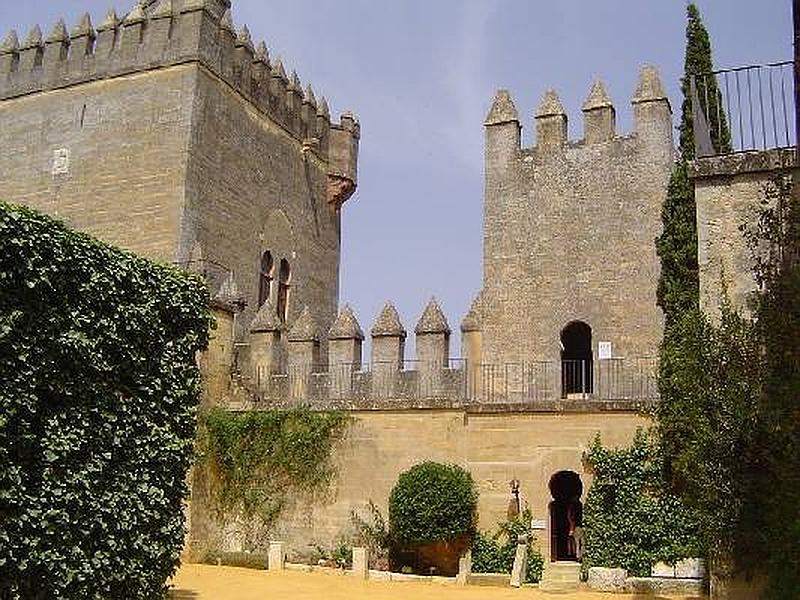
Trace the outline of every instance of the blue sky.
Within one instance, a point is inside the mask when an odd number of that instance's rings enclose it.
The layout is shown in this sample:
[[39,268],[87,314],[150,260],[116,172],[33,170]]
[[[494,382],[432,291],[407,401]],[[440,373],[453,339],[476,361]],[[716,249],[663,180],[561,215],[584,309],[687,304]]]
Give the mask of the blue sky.
[[[286,65],[328,99],[334,112],[352,110],[361,118],[362,136],[359,189],[344,207],[340,300],[352,304],[363,326],[368,329],[386,299],[394,300],[409,331],[432,294],[439,299],[455,332],[481,283],[482,250],[483,120],[497,87],[510,89],[523,120],[524,145],[529,145],[533,111],[547,87],[556,88],[569,115],[571,138],[581,137],[581,105],[594,78],[602,77],[618,111],[618,131],[628,131],[631,121],[629,102],[642,63],[658,66],[676,112],[680,110],[678,83],[683,63],[685,2],[680,0],[340,0],[234,0],[233,13],[237,26],[247,22],[255,40],[265,40],[273,56],[281,55]],[[700,0],[698,4],[711,35],[717,68],[737,66],[792,58],[790,0]],[[72,27],[86,10],[97,24],[112,5],[122,14],[133,1],[0,0],[0,30],[17,29],[21,37],[38,21],[46,32],[59,15]]]

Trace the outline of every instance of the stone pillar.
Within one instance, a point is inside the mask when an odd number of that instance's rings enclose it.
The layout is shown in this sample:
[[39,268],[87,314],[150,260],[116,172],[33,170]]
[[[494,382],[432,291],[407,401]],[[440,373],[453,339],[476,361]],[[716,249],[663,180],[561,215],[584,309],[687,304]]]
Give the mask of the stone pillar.
[[672,149],[672,116],[670,104],[665,92],[657,70],[654,66],[647,65],[642,68],[639,82],[634,96],[631,101],[633,107],[636,133],[641,139],[663,144],[668,144]]
[[469,548],[462,557],[459,558],[459,571],[456,580],[456,584],[460,586],[464,586],[468,584],[468,579],[472,572],[472,558],[471,551]]
[[462,356],[466,362],[464,366],[464,374],[467,384],[467,393],[468,399],[482,399],[482,326],[481,295],[479,294],[474,300],[470,310],[461,323],[462,341]]
[[420,389],[419,393],[422,398],[439,396],[442,392],[442,371],[449,366],[449,340],[451,331],[444,315],[435,298],[432,298],[423,313],[415,329],[416,337],[416,355]]
[[588,144],[601,143],[612,139],[615,135],[615,110],[602,82],[599,78],[594,82],[589,95],[583,105],[582,109],[584,116],[584,141]]
[[364,334],[350,306],[345,305],[328,333],[328,366],[331,392],[334,398],[349,398],[352,391],[352,373],[362,370],[362,346],[364,338]]
[[281,571],[285,569],[285,546],[284,542],[273,541],[269,543],[268,558],[268,570],[273,571]]
[[320,345],[318,328],[307,306],[305,306],[302,312],[288,333],[288,372],[291,400],[308,401],[308,387],[311,374],[320,361]]
[[90,15],[85,13],[71,34],[70,48],[71,46],[69,61],[76,69],[80,69],[87,57],[91,57],[94,52],[94,46],[96,34],[92,25]]
[[369,557],[368,549],[363,547],[354,547],[353,550],[352,571],[353,575],[359,579],[365,580],[368,579],[369,573],[368,559]]
[[494,176],[504,172],[518,155],[520,151],[521,139],[521,128],[518,113],[510,93],[502,89],[498,91],[484,123],[485,129],[485,150],[487,178],[491,179]]
[[258,390],[267,390],[272,380],[272,375],[282,372],[281,324],[272,304],[268,298],[259,309],[251,324],[250,330],[249,351],[250,376]]
[[379,398],[391,397],[395,391],[399,376],[399,371],[403,368],[406,333],[396,309],[391,302],[387,302],[378,317],[371,330],[372,347],[371,356],[372,396]]
[[542,150],[559,149],[566,145],[567,139],[567,116],[557,94],[554,90],[548,89],[535,115],[536,129],[536,147]]
[[211,331],[208,348],[201,359],[202,370],[204,375],[206,396],[202,401],[207,404],[215,404],[227,395],[234,358],[235,314],[244,309],[244,304],[233,277],[229,275],[211,301],[212,314],[216,322],[216,328]]

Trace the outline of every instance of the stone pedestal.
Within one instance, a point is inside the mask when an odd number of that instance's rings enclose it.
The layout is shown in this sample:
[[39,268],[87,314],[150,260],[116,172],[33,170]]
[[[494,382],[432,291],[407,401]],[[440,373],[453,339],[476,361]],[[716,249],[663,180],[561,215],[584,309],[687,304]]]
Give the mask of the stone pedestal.
[[359,579],[367,580],[369,573],[369,568],[368,564],[369,554],[367,548],[359,547],[355,547],[353,550],[352,569],[353,575]]
[[279,571],[285,569],[285,546],[284,542],[270,542],[268,554],[268,569],[271,571]]
[[521,543],[517,545],[516,552],[511,575],[510,586],[519,588],[525,581],[527,573],[527,543]]

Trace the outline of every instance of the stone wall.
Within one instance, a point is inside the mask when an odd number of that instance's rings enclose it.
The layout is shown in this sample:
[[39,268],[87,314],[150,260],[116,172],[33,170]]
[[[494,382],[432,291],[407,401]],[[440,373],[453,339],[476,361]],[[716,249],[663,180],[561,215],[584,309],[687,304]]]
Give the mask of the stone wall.
[[537,144],[528,150],[520,147],[520,119],[507,91],[499,93],[486,122],[486,164],[484,234],[484,280],[482,294],[483,362],[507,363],[560,359],[560,332],[569,323],[578,319],[590,325],[595,354],[599,340],[611,342],[614,357],[655,356],[661,335],[662,315],[655,302],[659,267],[653,240],[660,233],[660,212],[673,162],[670,107],[654,69],[645,67],[633,104],[636,127],[632,134],[620,138],[615,132],[614,109],[601,84],[596,83],[584,106],[585,138],[577,143],[566,140],[567,117],[555,92],[549,91],[536,114]]
[[149,257],[188,266],[208,276],[214,292],[229,278],[248,306],[235,322],[240,337],[258,307],[258,282],[261,252],[271,250],[275,263],[272,305],[276,305],[279,261],[286,258],[291,268],[287,319],[290,326],[306,305],[318,325],[330,324],[335,314],[338,292],[341,206],[356,189],[359,123],[349,112],[332,124],[327,102],[293,72],[289,77],[280,59],[271,60],[262,41],[256,48],[245,25],[235,30],[229,0],[157,0],[135,3],[126,15],[110,11],[96,30],[87,13],[71,31],[60,19],[46,35],[37,25],[23,39],[12,31],[0,45],[0,178],[4,200],[26,204],[66,219],[72,226]]
[[133,74],[102,81],[95,81],[47,93],[27,95],[0,101],[0,178],[3,200],[24,204],[65,219],[74,227],[91,232],[103,239],[149,257],[169,261],[175,260],[175,251],[180,229],[196,68],[186,65],[167,70]]
[[[512,412],[483,413],[466,409],[453,410],[400,410],[352,411],[353,422],[335,456],[339,474],[328,501],[308,503],[297,497],[295,506],[280,520],[270,537],[287,541],[289,555],[309,553],[311,543],[327,548],[337,539],[352,533],[351,510],[367,516],[367,504],[372,499],[386,516],[389,494],[400,472],[425,459],[457,464],[472,472],[480,493],[480,529],[492,529],[505,518],[510,494],[509,482],[513,477],[521,480],[522,499],[532,509],[535,519],[544,520],[545,529],[539,531],[538,542],[545,557],[549,557],[550,532],[549,527],[550,478],[559,471],[570,470],[580,474],[584,487],[583,502],[592,478],[582,463],[582,454],[598,432],[606,445],[619,446],[630,442],[637,428],[649,425],[646,417],[633,412],[556,413]],[[196,482],[193,488],[191,547],[198,552],[212,547],[239,550],[236,536],[221,536],[208,510],[202,482]]]
[[746,308],[748,295],[756,289],[751,256],[741,229],[742,225],[753,226],[757,222],[759,205],[765,198],[765,188],[772,178],[795,165],[795,149],[777,149],[768,151],[758,151],[698,159],[692,163],[690,173],[695,186],[695,191],[698,237],[698,262],[700,277],[700,305],[708,314],[717,315],[725,286],[729,299],[736,308]]

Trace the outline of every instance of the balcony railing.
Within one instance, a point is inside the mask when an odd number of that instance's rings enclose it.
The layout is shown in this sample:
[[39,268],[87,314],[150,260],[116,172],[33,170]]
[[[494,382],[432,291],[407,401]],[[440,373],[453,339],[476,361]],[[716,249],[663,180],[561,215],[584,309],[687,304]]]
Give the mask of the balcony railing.
[[446,365],[412,361],[377,363],[362,366],[351,364],[292,366],[283,373],[268,375],[257,369],[249,376],[243,375],[243,381],[260,404],[342,404],[356,406],[386,407],[412,405],[416,403],[462,405],[522,404],[531,405],[560,401],[652,401],[658,398],[656,377],[657,363],[655,358],[615,359],[606,360],[566,361],[537,361],[503,364],[470,364],[464,359],[450,359]]
[[695,151],[698,158],[755,150],[768,150],[795,146],[794,61],[785,61],[763,65],[746,66],[690,76],[687,82],[692,101],[692,111]]

